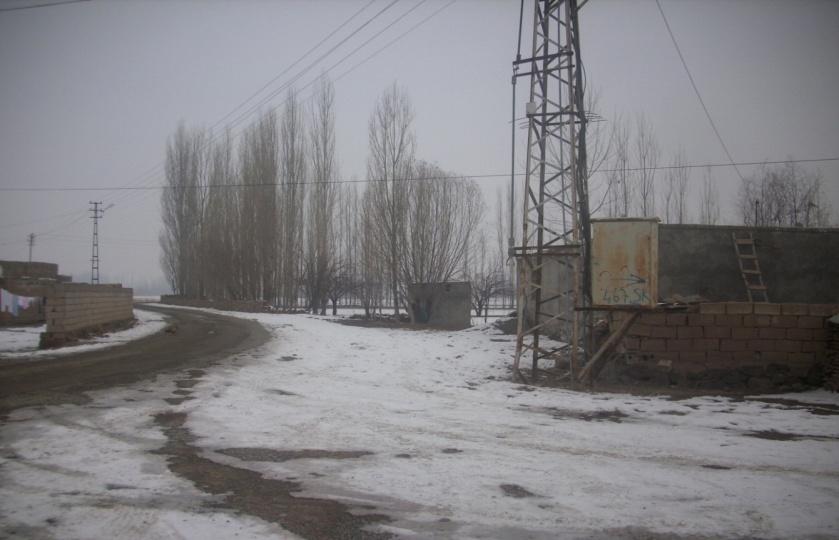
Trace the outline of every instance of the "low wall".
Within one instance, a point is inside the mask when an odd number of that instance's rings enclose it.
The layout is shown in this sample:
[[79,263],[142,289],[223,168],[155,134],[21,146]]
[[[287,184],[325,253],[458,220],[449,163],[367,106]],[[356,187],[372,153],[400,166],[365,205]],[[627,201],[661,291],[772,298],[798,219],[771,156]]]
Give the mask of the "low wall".
[[[831,335],[827,320],[839,311],[838,304],[773,304],[728,302],[699,304],[686,311],[656,311],[642,314],[629,329],[616,359],[602,374],[602,378],[621,383],[640,382],[701,388],[738,389],[747,388],[754,391],[797,390],[823,383]],[[612,324],[614,329],[625,313],[614,313]]]
[[266,306],[263,302],[259,301],[235,300],[215,300],[190,298],[174,295],[161,295],[160,299],[160,303],[171,305],[190,307],[211,308],[226,311],[251,312],[255,313],[267,311]]
[[133,289],[111,284],[93,285],[76,283],[55,284],[51,295],[47,297],[46,307],[47,317],[47,331],[41,335],[41,344],[45,347],[55,346],[74,339],[83,334],[90,332],[96,332],[114,325],[118,325],[133,320]]

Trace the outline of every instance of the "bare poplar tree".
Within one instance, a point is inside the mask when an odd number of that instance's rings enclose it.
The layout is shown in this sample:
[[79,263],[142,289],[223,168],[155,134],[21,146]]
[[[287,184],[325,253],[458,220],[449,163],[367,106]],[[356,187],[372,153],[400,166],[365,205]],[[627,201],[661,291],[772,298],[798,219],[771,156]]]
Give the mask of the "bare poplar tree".
[[204,212],[202,236],[203,240],[202,261],[213,261],[213,264],[203,264],[202,268],[205,275],[205,292],[209,298],[226,298],[235,297],[237,288],[235,284],[239,273],[235,234],[239,225],[235,211],[237,194],[231,186],[237,181],[233,163],[230,133],[226,131],[223,136],[208,149],[208,188]]
[[378,231],[376,202],[373,195],[374,190],[366,189],[362,199],[359,229],[360,254],[358,268],[358,279],[356,290],[366,317],[370,318],[382,304],[384,285],[383,281],[384,265],[380,255],[381,251],[378,241]]
[[703,179],[702,194],[700,202],[700,224],[713,225],[718,224],[720,217],[720,212],[719,193],[710,168],[706,168],[705,174]]
[[650,217],[655,215],[655,175],[659,159],[659,147],[651,126],[644,116],[640,115],[637,119],[634,145],[637,168],[635,175],[637,179],[636,184],[638,198],[637,203],[637,210],[640,216]]
[[173,291],[177,294],[193,297],[200,297],[203,293],[201,283],[200,260],[200,249],[205,171],[205,159],[203,149],[206,136],[202,130],[189,130],[181,123],[167,145],[165,163],[166,185],[161,200],[163,228],[160,237],[163,256],[162,264]]
[[628,217],[630,213],[630,205],[634,192],[632,188],[630,165],[630,130],[624,119],[618,116],[614,122],[611,134],[612,147],[613,151],[610,169],[607,175],[607,213],[609,217]]
[[665,222],[670,223],[684,223],[688,220],[686,206],[689,182],[689,170],[686,165],[686,162],[683,150],[681,149],[676,152],[666,173],[663,200],[665,212]]
[[337,258],[333,256],[337,246],[333,233],[333,227],[336,202],[336,186],[333,182],[335,173],[334,92],[332,84],[325,78],[321,78],[310,113],[311,114],[309,138],[312,181],[308,199],[307,233],[305,273],[305,280],[308,297],[309,307],[313,313],[320,312],[325,314],[327,295],[333,280],[338,274]]
[[303,241],[306,167],[305,132],[302,107],[296,90],[290,89],[286,100],[281,125],[281,156],[280,160],[281,181],[279,197],[279,229],[280,243],[278,285],[282,305],[286,308],[292,308],[297,306],[303,257],[302,246]]
[[247,220],[247,229],[250,234],[241,241],[252,243],[254,248],[247,261],[251,265],[249,298],[273,303],[276,299],[277,223],[277,180],[279,172],[278,153],[278,137],[276,115],[269,110],[245,130],[240,153],[240,174],[246,187],[244,192],[246,204],[243,213]]
[[336,314],[337,304],[341,298],[358,293],[359,275],[360,245],[362,214],[361,204],[355,184],[339,185],[337,196],[337,212],[334,227],[336,236],[337,272],[329,291],[329,298],[333,305],[333,314]]
[[394,83],[379,98],[370,119],[368,128],[369,150],[367,165],[371,210],[375,216],[374,222],[378,251],[389,280],[389,291],[393,302],[394,314],[399,315],[400,292],[399,287],[399,250],[405,235],[405,220],[408,190],[408,183],[404,180],[411,176],[414,158],[415,141],[412,126],[414,114],[408,95]]

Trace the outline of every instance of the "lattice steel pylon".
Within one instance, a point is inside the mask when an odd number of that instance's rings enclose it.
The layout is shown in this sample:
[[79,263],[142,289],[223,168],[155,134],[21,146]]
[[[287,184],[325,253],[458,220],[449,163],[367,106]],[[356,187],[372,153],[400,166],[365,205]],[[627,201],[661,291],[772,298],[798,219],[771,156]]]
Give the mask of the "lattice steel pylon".
[[[588,261],[590,234],[585,145],[585,114],[583,104],[583,76],[580,58],[577,0],[534,0],[532,57],[514,61],[514,77],[530,76],[530,98],[527,104],[528,136],[522,221],[523,229],[521,244],[513,249],[519,269],[517,344],[513,370],[524,380],[520,367],[521,359],[529,355],[532,362],[532,378],[537,379],[541,360],[553,360],[555,369],[572,378],[586,354],[589,331],[585,307],[590,305],[590,265]],[[519,73],[519,66],[527,66],[531,70]],[[559,338],[559,342],[545,339],[548,335]]]
[[99,284],[99,244],[98,223],[104,212],[101,201],[90,201],[91,208],[89,209],[93,223],[91,262],[91,284]]

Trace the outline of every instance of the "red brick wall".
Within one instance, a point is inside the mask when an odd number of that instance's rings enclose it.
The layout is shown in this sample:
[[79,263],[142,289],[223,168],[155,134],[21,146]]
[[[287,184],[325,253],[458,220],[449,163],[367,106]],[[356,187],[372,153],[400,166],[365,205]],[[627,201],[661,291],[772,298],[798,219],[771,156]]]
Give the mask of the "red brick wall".
[[736,386],[744,384],[753,387],[768,386],[771,380],[773,386],[804,384],[825,360],[829,338],[827,318],[839,312],[839,305],[728,302],[699,304],[686,311],[659,310],[640,315],[623,340],[624,371],[656,372],[659,383],[664,375],[671,384],[693,384],[697,386]]

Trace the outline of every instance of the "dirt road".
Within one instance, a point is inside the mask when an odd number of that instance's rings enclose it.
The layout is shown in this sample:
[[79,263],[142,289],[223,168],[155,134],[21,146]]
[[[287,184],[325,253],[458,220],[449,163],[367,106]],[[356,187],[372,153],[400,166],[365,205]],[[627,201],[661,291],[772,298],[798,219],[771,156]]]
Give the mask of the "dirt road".
[[[84,392],[134,383],[167,371],[176,375],[174,393],[163,400],[173,406],[194,398],[192,388],[206,373],[205,368],[269,341],[270,333],[257,322],[201,312],[145,306],[141,308],[163,313],[171,318],[167,331],[117,347],[49,360],[21,362],[0,366],[0,424],[14,408],[72,403],[81,407],[62,411],[59,418],[46,412],[34,421],[47,425],[58,423],[71,430],[82,426],[94,426],[95,433],[107,433],[109,438],[124,440],[123,434],[112,432],[112,427],[98,424],[97,416],[86,407],[97,407]],[[212,506],[213,512],[230,511],[255,517],[278,525],[307,539],[325,540],[334,538],[383,539],[391,535],[366,531],[365,525],[389,520],[369,506],[351,512],[349,506],[338,501],[302,496],[300,482],[267,478],[251,470],[210,460],[193,443],[195,439],[185,426],[187,413],[169,411],[155,415],[154,419],[166,437],[166,445],[150,453],[166,456],[168,469],[176,476],[188,480],[202,492],[217,497]],[[9,536],[51,537],[50,525],[33,527],[4,523],[0,512],[0,539]],[[97,497],[97,508],[124,509],[126,501],[110,491]],[[174,506],[200,515],[207,510],[187,497]],[[83,491],[75,489],[56,495],[69,498],[67,508],[74,508]],[[318,451],[301,450],[294,457],[320,458]],[[16,464],[28,463],[27,458],[5,449]],[[126,524],[115,523],[113,536],[121,536]],[[52,497],[56,488],[49,483],[43,487]],[[164,503],[146,502],[152,506],[160,504],[168,508],[172,504],[171,500]],[[13,434],[4,443],[11,446],[15,440]],[[120,485],[121,489],[136,489],[130,485]],[[78,470],[66,474],[85,475]],[[148,396],[150,400],[158,398],[157,394]]]
[[151,377],[162,371],[205,366],[241,351],[264,344],[270,334],[257,322],[213,314],[143,305],[141,309],[163,313],[170,317],[170,326],[166,331],[126,344],[106,349],[53,359],[38,361],[24,361],[0,365],[0,416],[20,407],[66,403],[85,403],[88,399],[83,392],[127,384]]

